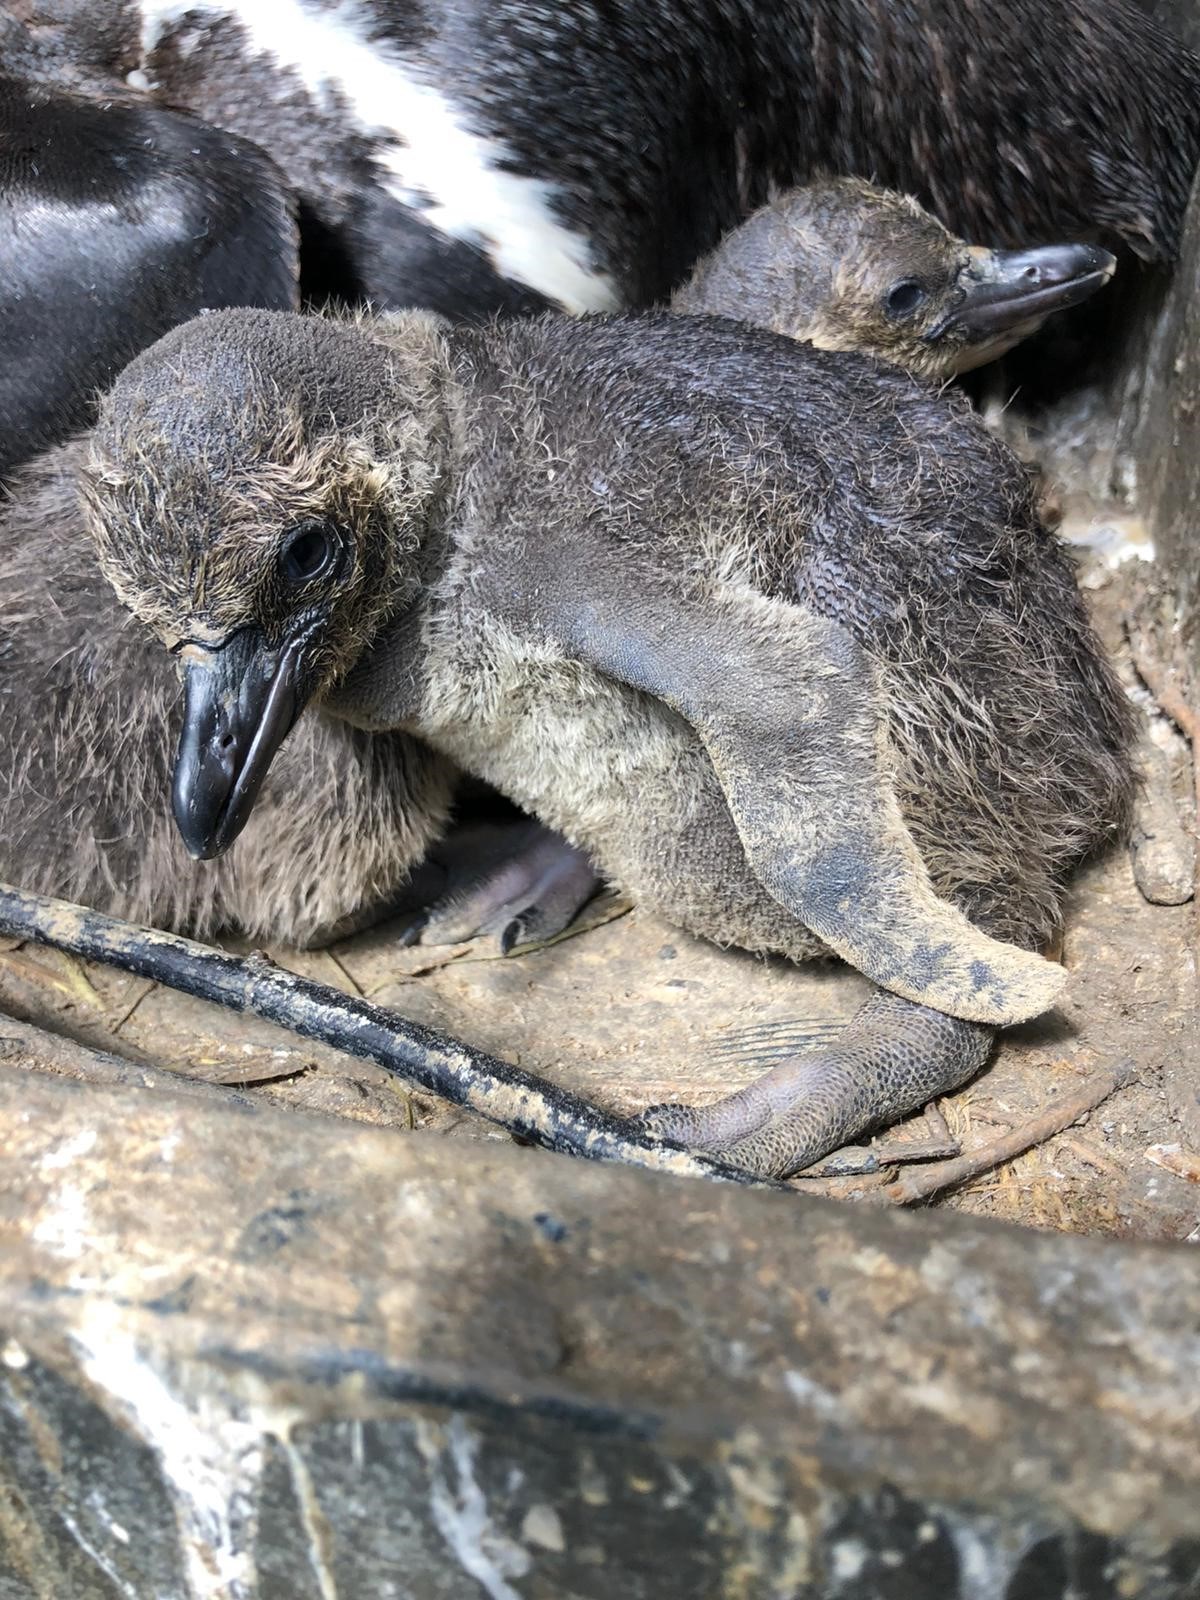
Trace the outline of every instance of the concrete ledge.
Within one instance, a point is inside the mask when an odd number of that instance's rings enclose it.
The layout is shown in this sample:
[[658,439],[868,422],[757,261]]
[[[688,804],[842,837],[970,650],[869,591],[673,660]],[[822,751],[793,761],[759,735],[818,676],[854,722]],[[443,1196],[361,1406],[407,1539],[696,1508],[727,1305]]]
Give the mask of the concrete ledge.
[[154,1093],[84,1087],[0,1068],[0,1371],[0,1596],[217,1596],[656,1600],[809,1596],[1045,1600],[1058,1595],[1183,1600],[1200,1578],[1200,1259],[1193,1252],[1036,1235],[950,1216],[880,1212],[584,1164],[501,1145],[472,1159],[440,1141]]

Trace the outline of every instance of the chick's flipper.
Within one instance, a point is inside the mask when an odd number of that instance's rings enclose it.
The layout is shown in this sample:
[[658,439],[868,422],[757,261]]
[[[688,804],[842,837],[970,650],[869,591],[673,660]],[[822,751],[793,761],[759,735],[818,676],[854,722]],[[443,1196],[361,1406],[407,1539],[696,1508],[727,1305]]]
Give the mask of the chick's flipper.
[[1034,953],[993,939],[937,893],[898,805],[882,729],[883,707],[870,661],[845,629],[802,606],[773,600],[740,585],[717,582],[664,588],[661,574],[648,572],[641,583],[628,551],[612,573],[591,553],[586,574],[574,571],[563,550],[554,573],[541,569],[536,594],[525,597],[528,614],[554,633],[569,651],[607,675],[664,702],[695,729],[712,763],[753,874],[774,900],[847,962],[889,991],[971,1021],[1001,1026],[1028,1019],[1051,1006],[1066,981],[1063,972]]
[[720,1155],[723,1160],[759,1177],[785,1177],[802,1170],[865,1133],[886,1126],[967,1082],[983,1066],[992,1045],[992,1031],[882,992],[873,996],[834,1042],[804,1052],[784,1062],[742,1090],[708,1106],[658,1105],[638,1118],[639,1128],[683,1149]]

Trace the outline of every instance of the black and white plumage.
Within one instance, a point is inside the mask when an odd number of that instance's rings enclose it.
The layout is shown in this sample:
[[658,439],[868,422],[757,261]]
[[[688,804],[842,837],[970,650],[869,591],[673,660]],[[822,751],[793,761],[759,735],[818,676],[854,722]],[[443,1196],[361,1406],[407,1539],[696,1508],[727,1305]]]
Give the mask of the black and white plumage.
[[85,72],[157,105],[182,109],[260,144],[280,166],[301,203],[314,287],[387,305],[420,304],[450,315],[553,304],[577,313],[661,300],[719,236],[779,187],[821,170],[861,175],[916,196],[951,228],[983,245],[1013,246],[1095,237],[1155,260],[1173,255],[1200,146],[1200,61],[1156,25],[1133,0],[841,0],[650,0],[638,5],[594,1],[552,6],[521,0],[132,0],[102,29],[88,0],[68,0],[43,20],[25,70]]
[[125,99],[107,102],[0,74],[0,461],[0,476],[89,421],[92,399],[144,345],[200,310],[250,304],[283,310],[298,305],[298,243],[293,200],[279,171],[256,145],[182,114]]

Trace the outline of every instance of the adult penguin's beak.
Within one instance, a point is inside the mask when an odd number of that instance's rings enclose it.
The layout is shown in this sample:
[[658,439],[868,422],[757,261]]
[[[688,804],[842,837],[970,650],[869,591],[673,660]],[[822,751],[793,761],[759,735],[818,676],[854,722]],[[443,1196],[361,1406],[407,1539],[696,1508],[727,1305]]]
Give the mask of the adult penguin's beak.
[[196,859],[211,859],[228,849],[247,822],[274,755],[294,725],[307,699],[305,662],[311,629],[272,648],[259,628],[248,625],[217,646],[186,643],[179,652],[183,668],[185,696],[184,721],[174,771],[172,811],[189,855]]
[[999,344],[1012,344],[1032,331],[1049,315],[1085,300],[1104,285],[1116,269],[1116,257],[1093,244],[1052,245],[1020,251],[971,250],[972,262],[960,280],[962,299],[926,337],[930,342],[947,335],[990,349]]

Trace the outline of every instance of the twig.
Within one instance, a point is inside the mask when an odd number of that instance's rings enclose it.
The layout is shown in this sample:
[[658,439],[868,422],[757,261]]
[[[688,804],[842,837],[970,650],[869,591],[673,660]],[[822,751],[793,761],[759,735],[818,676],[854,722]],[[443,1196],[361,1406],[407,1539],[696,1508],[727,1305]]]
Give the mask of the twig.
[[1166,669],[1152,657],[1140,640],[1135,640],[1131,632],[1130,639],[1135,667],[1163,713],[1171,719],[1194,747],[1200,736],[1200,715],[1190,704],[1173,680],[1173,669]]
[[241,1013],[253,1015],[376,1064],[420,1088],[469,1109],[518,1138],[563,1153],[681,1175],[778,1188],[706,1158],[660,1145],[624,1122],[563,1089],[452,1038],[405,1019],[369,1001],[278,968],[260,953],[244,960],[177,936],[139,927],[75,905],[0,885],[0,933],[38,941],[73,956],[102,962]]
[[1146,1159],[1152,1163],[1181,1177],[1192,1183],[1200,1183],[1200,1155],[1196,1154],[1176,1143],[1169,1144],[1155,1144],[1148,1147],[1144,1153]]
[[261,1101],[188,1075],[135,1062],[110,1052],[96,1050],[70,1039],[5,1015],[0,1018],[0,1060],[17,1058],[35,1070],[103,1087],[160,1090],[255,1109]]
[[1053,1104],[1041,1115],[991,1142],[956,1159],[933,1165],[899,1178],[884,1189],[883,1193],[893,1204],[910,1204],[927,1199],[943,1190],[986,1172],[1020,1155],[1066,1129],[1132,1080],[1134,1074],[1132,1063],[1124,1062],[1115,1070],[1095,1077],[1077,1092]]
[[925,1107],[923,1115],[932,1137],[955,1145],[954,1155],[960,1154],[960,1143],[953,1135],[942,1111],[940,1103],[935,1101]]
[[329,961],[345,981],[348,991],[362,998],[364,992],[361,986],[339,958],[329,949],[327,948],[321,952]]
[[1091,1165],[1094,1169],[1113,1178],[1122,1178],[1126,1176],[1126,1166],[1094,1149],[1083,1141],[1069,1136],[1060,1137],[1058,1148],[1068,1150],[1080,1160]]
[[837,1178],[872,1175],[900,1165],[935,1161],[958,1155],[961,1147],[955,1139],[948,1137],[922,1140],[898,1138],[871,1146],[847,1146],[826,1156],[813,1166],[795,1175],[798,1180]]

